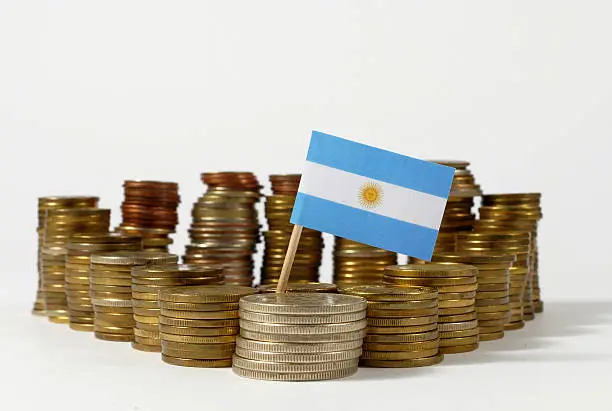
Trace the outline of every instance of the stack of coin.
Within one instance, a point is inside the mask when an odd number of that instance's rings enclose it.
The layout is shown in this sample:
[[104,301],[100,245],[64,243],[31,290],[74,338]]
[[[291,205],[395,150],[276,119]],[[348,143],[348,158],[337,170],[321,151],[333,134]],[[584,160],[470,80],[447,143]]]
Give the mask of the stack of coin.
[[94,313],[90,295],[90,255],[95,253],[126,250],[133,251],[142,250],[142,243],[140,238],[111,233],[102,234],[76,234],[71,236],[68,244],[66,258],[66,293],[71,329],[81,331],[93,331],[94,325]]
[[[524,324],[523,318],[524,294],[530,267],[529,263],[530,249],[530,233],[517,231],[498,231],[494,232],[475,232],[458,235],[457,240],[457,249],[460,251],[498,251],[503,253],[516,255],[517,259],[510,269],[509,298],[510,314],[509,321],[505,326],[505,330],[510,330],[522,328]],[[480,291],[500,292],[507,290],[500,285],[488,284],[482,284],[478,287]]]
[[[265,210],[269,231],[264,232],[265,246],[261,277],[261,284],[274,284],[278,282],[293,227],[290,220],[300,181],[301,175],[296,174],[292,175],[269,175],[273,194],[266,198]],[[301,235],[291,272],[292,281],[301,281],[314,282],[318,281],[323,247],[323,239],[320,231],[304,228]]]
[[541,193],[523,193],[519,194],[492,194],[483,196],[483,205],[479,211],[480,215],[479,228],[494,225],[515,229],[528,230],[531,235],[531,253],[530,270],[525,295],[525,303],[526,319],[533,319],[533,312],[543,312],[543,306],[539,283],[537,233],[538,222],[543,217],[540,203],[541,199]]
[[[289,282],[286,287],[285,292],[290,293],[337,293],[338,289],[335,284],[312,282]],[[262,285],[257,288],[260,293],[272,293],[276,292],[276,284],[270,284],[266,285]]]
[[202,181],[209,186],[207,191],[192,207],[193,222],[189,231],[191,244],[187,246],[183,262],[190,264],[221,265],[224,269],[224,284],[251,286],[253,279],[253,255],[259,239],[259,224],[255,205],[259,200],[261,187],[255,175],[247,172],[223,172],[221,173],[202,173]]
[[510,317],[510,300],[509,295],[510,269],[517,256],[498,251],[458,251],[454,252],[435,254],[431,260],[435,262],[458,263],[468,264],[477,268],[478,289],[476,293],[476,307],[479,329],[480,341],[489,341],[503,338],[505,326],[508,322]]
[[207,286],[190,286],[167,288],[159,292],[159,306],[161,310],[159,329],[162,349],[162,360],[169,364],[194,367],[231,367],[238,331],[238,302],[241,297],[256,293],[255,289],[249,287],[226,285],[209,285]]
[[422,287],[401,287],[389,285],[365,285],[342,289],[342,293],[366,298],[368,302],[367,315],[368,328],[363,347],[363,352],[360,364],[365,366],[378,367],[418,367],[437,364],[442,361],[444,355],[439,352],[438,312],[438,293],[434,288]]
[[132,304],[132,289],[131,270],[133,266],[148,265],[161,265],[177,263],[178,257],[172,254],[141,251],[118,251],[110,253],[92,254],[90,258],[90,292],[94,313],[94,331],[96,338],[109,341],[130,342],[134,340],[134,320]]
[[173,182],[143,181],[126,180],[123,185],[125,197],[121,207],[123,221],[117,229],[124,234],[131,234],[142,237],[144,250],[167,252],[168,246],[173,242],[168,236],[175,231],[178,220],[177,208],[180,202],[178,191],[178,184]]
[[340,237],[336,237],[335,245],[333,254],[334,262],[334,281],[340,288],[344,288],[358,285],[377,284],[382,282],[384,270],[386,266],[397,264],[397,254],[392,252],[360,243]]
[[243,297],[240,301],[240,335],[236,343],[236,350],[233,360],[233,371],[241,376],[256,379],[290,381],[306,381],[332,379],[344,377],[356,373],[366,326],[366,300],[360,297],[347,295],[323,293],[268,293]]
[[474,205],[474,198],[482,195],[480,187],[475,181],[474,176],[468,168],[470,163],[466,161],[436,161],[437,163],[455,168],[455,173],[439,232],[434,252],[455,251],[455,236],[456,232],[471,231],[476,216],[471,212]]
[[[132,301],[135,324],[133,348],[141,351],[156,352],[161,352],[161,343],[159,333],[159,320],[160,310],[158,300],[159,290],[167,288],[181,286],[213,285],[220,284],[222,276],[222,268],[217,268],[193,265],[175,265],[136,266],[132,268]],[[183,309],[175,314],[181,318],[194,318],[189,309]]]
[[404,287],[423,286],[436,288],[438,292],[438,303],[439,307],[438,324],[440,335],[440,352],[444,354],[462,353],[476,350],[479,345],[479,332],[476,308],[477,272],[476,267],[460,264],[412,264],[386,267],[383,283]]
[[98,206],[99,197],[85,196],[75,197],[53,196],[38,198],[38,224],[37,228],[38,244],[37,259],[38,281],[38,285],[36,298],[32,312],[35,315],[45,315],[44,296],[45,294],[43,290],[41,263],[40,264],[42,250],[44,245],[44,231],[46,211],[53,208],[94,208]]
[[110,210],[95,208],[68,208],[66,209],[48,209],[46,213],[44,236],[44,245],[42,251],[41,262],[43,289],[45,293],[45,301],[46,313],[49,317],[50,321],[60,323],[69,323],[68,306],[66,295],[66,283],[65,279],[66,267],[66,256],[69,237],[76,233],[103,233],[109,231]]

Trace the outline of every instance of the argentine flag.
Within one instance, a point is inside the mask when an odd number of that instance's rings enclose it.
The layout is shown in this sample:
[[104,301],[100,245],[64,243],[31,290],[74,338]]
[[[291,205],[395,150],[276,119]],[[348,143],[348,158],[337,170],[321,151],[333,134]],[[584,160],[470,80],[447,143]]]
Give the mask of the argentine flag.
[[453,168],[417,159],[319,132],[313,131],[302,176],[291,219],[292,223],[392,251],[430,261],[454,174]]

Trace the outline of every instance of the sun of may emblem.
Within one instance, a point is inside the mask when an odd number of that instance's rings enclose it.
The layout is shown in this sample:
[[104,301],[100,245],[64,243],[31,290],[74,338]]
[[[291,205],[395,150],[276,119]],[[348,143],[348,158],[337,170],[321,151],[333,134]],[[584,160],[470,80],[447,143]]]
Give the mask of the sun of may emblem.
[[359,193],[359,200],[362,206],[368,208],[374,208],[378,206],[382,203],[383,198],[383,194],[382,187],[378,183],[374,182],[367,182],[361,186]]

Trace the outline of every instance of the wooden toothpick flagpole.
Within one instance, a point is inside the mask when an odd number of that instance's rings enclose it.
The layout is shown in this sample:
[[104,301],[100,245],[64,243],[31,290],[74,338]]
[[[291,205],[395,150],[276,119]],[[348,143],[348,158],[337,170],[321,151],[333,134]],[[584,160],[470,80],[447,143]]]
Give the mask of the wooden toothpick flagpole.
[[285,257],[276,291],[276,293],[284,293],[286,289],[297,249],[303,227],[304,226],[298,225],[294,225]]

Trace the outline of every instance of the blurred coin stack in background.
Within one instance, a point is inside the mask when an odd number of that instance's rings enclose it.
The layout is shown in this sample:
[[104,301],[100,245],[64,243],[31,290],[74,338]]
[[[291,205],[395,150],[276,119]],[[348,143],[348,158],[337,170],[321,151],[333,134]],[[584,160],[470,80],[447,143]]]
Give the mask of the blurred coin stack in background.
[[59,196],[38,197],[38,217],[37,234],[38,240],[37,259],[38,285],[36,298],[32,312],[35,315],[45,315],[44,296],[45,294],[43,288],[42,279],[41,260],[42,250],[44,246],[44,232],[46,213],[47,209],[70,208],[96,208],[100,198],[88,196],[69,197]]
[[90,258],[90,294],[94,311],[94,331],[96,338],[109,341],[130,342],[134,340],[134,317],[132,305],[132,282],[131,271],[132,267],[142,265],[161,265],[177,263],[178,257],[172,254],[143,251],[118,251],[110,253],[92,254]]
[[476,307],[477,273],[476,267],[462,264],[440,264],[429,263],[425,264],[412,264],[386,267],[383,283],[397,286],[406,287],[422,286],[438,289],[438,327],[440,334],[440,352],[444,354],[462,353],[476,350],[479,345],[479,332]]
[[360,364],[365,366],[376,367],[418,367],[438,364],[442,361],[443,357],[439,350],[438,315],[438,294],[435,288],[419,287],[402,287],[390,285],[362,285],[343,289],[341,293],[363,297],[367,299],[367,334],[365,338]]
[[294,381],[308,381],[341,378],[356,373],[366,326],[366,300],[356,296],[326,293],[268,293],[243,297],[240,301],[240,336],[237,341],[233,364],[233,371],[243,377],[267,380]]
[[183,262],[189,264],[221,265],[224,269],[224,284],[251,286],[253,281],[253,258],[259,238],[259,224],[255,204],[259,201],[261,187],[255,175],[249,172],[220,172],[218,173],[202,173],[202,180],[208,187],[207,192],[194,203],[192,210],[193,221],[189,231],[191,244],[187,245]]
[[41,257],[42,281],[44,293],[46,314],[52,322],[69,323],[68,306],[66,294],[66,257],[69,238],[75,233],[108,233],[110,221],[110,210],[95,208],[67,208],[65,209],[48,209],[46,213],[44,233],[44,244]]
[[[530,233],[518,231],[499,231],[495,232],[475,232],[458,235],[457,240],[457,250],[462,251],[480,252],[485,251],[495,251],[507,254],[516,255],[516,260],[510,268],[510,279],[508,288],[510,314],[504,329],[509,330],[522,328],[524,324],[523,318],[524,294],[529,271],[530,253]],[[503,296],[502,291],[507,290],[500,284],[484,284],[479,281],[479,297],[487,293],[494,298],[498,296]],[[495,320],[496,313],[482,314],[478,318],[485,316]],[[497,313],[499,319],[506,318],[501,313]],[[481,335],[482,341],[486,338]]]
[[[132,301],[134,318],[135,322],[133,348],[143,351],[152,352],[161,352],[161,343],[159,333],[159,321],[160,311],[158,297],[160,290],[171,287],[205,285],[216,285],[221,283],[223,273],[221,268],[192,265],[184,265],[173,264],[167,265],[136,266],[132,268]],[[187,309],[177,312],[187,318],[189,314]]]
[[340,237],[336,237],[333,254],[334,268],[334,282],[338,287],[343,288],[359,285],[374,284],[378,284],[382,282],[384,270],[386,266],[397,264],[397,254],[393,252],[374,247]]
[[482,205],[479,210],[479,220],[476,225],[477,230],[524,230],[529,232],[531,236],[530,270],[528,277],[524,295],[524,312],[526,321],[534,318],[534,312],[543,312],[543,303],[541,299],[538,271],[538,250],[537,239],[538,223],[543,216],[541,206],[541,193],[519,193],[517,194],[490,194],[483,197]]
[[455,250],[455,237],[458,232],[471,231],[476,216],[471,212],[474,205],[474,198],[483,195],[480,187],[475,181],[474,176],[468,168],[470,163],[466,161],[435,161],[436,163],[455,168],[455,173],[439,232],[434,252],[435,253]]
[[480,341],[489,341],[503,338],[505,325],[508,323],[510,315],[510,301],[509,297],[510,269],[516,258],[516,254],[508,254],[498,251],[460,251],[434,254],[432,261],[446,263],[461,263],[473,266],[478,269],[477,274],[478,288],[476,292],[475,299],[478,322]]
[[[334,284],[312,282],[310,283],[303,283],[289,282],[285,290],[286,293],[337,293],[339,288]],[[267,285],[261,285],[256,289],[261,293],[272,293],[276,292],[277,284],[269,284]]]
[[90,296],[90,255],[96,253],[125,250],[130,251],[137,251],[142,249],[142,242],[139,237],[127,236],[116,233],[103,233],[99,234],[75,234],[70,237],[66,255],[66,293],[70,323],[70,328],[79,331],[94,331],[94,312]]
[[[269,231],[264,232],[265,245],[260,284],[276,284],[279,279],[284,259],[293,227],[290,220],[299,186],[301,175],[297,174],[290,175],[270,175],[269,179],[271,183],[272,194],[266,198],[265,211]],[[322,234],[318,231],[307,228],[303,228],[291,272],[291,280],[295,282],[314,282],[318,281],[323,248],[323,241]]]
[[232,358],[235,348],[239,322],[238,303],[240,298],[258,292],[250,287],[226,285],[206,285],[165,288],[159,292],[160,322],[159,326],[163,361],[169,364],[194,367],[229,367],[232,363]]
[[121,207],[123,221],[116,230],[122,233],[142,237],[143,250],[148,251],[167,252],[169,245],[173,242],[169,235],[175,232],[178,221],[177,209],[180,202],[178,191],[178,184],[173,182],[143,181],[126,180],[123,185],[125,197]]

